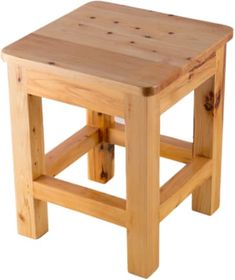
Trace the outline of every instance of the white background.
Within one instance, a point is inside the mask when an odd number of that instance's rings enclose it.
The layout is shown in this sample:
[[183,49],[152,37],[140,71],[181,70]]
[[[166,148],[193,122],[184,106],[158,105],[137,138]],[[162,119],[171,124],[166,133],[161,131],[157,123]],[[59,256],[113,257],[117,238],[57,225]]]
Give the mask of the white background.
[[[135,279],[135,276],[128,274],[126,264],[126,233],[125,229],[85,215],[53,205],[49,205],[49,232],[40,239],[33,240],[17,235],[16,231],[14,187],[11,142],[6,65],[0,61],[0,215],[0,280],[19,279],[29,280],[54,279],[60,280],[91,279]],[[208,279],[235,279],[235,209],[234,162],[235,154],[234,150],[235,136],[234,132],[235,100],[234,74],[235,60],[235,40],[228,43],[227,62],[226,89],[225,107],[221,207],[211,218],[191,211],[191,199],[189,198],[161,223],[160,232],[160,266],[158,270],[151,278],[160,280],[171,279],[189,280]],[[12,42],[85,3],[85,1],[63,0],[32,1],[28,0],[0,0],[0,49]],[[229,0],[217,1],[160,0],[156,1],[116,1],[116,3],[124,4],[199,19],[225,24],[235,27],[233,1]],[[76,131],[85,124],[85,113],[83,109],[55,102],[47,101],[44,105],[44,114],[46,146],[47,151]],[[116,148],[116,177],[105,185],[95,184],[87,179],[86,156],[59,175],[60,178],[125,198],[125,152],[123,148]],[[193,99],[191,94],[161,117],[162,133],[186,139],[192,141]],[[169,160],[161,160],[161,184],[182,167],[182,165]]]

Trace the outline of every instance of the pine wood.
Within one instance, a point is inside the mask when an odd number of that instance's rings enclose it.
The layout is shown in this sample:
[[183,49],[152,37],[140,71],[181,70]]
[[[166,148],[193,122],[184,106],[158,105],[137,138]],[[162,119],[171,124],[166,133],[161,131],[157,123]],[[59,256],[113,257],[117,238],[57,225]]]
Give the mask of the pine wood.
[[194,143],[194,156],[200,155],[213,159],[213,164],[212,177],[200,186],[193,194],[193,210],[206,214],[211,215],[218,209],[220,201],[220,187],[221,165],[222,140],[223,120],[224,87],[225,59],[226,49],[223,47],[218,50],[216,54],[216,71],[215,76],[208,80],[198,88],[195,91],[195,107],[194,114],[195,112]]
[[41,98],[27,95],[25,89],[25,79],[26,79],[24,71],[19,65],[9,64],[8,67],[9,80],[10,98],[13,142],[14,164],[16,198],[18,232],[23,235],[33,238],[37,238],[46,233],[48,229],[47,214],[47,204],[39,200],[33,198],[32,189],[32,180],[44,173],[44,145],[43,134],[42,117]]
[[80,130],[62,143],[46,154],[45,162],[46,168],[46,174],[51,176],[55,176],[75,161],[85,154],[91,149],[99,143],[99,130],[96,128],[90,126],[86,126]]
[[[191,162],[192,160],[192,143],[174,138],[168,136],[160,135],[160,156],[163,157],[181,162],[186,163]],[[125,125],[115,123],[113,126],[108,129],[108,141],[109,143],[121,146],[125,146]]]
[[114,173],[114,145],[107,143],[107,131],[108,127],[112,126],[114,119],[113,117],[97,112],[91,111],[87,111],[87,121],[88,125],[91,125],[99,128],[100,136],[100,143],[95,147],[89,151],[88,156],[88,173],[89,179],[102,183],[106,183],[113,177]]
[[33,194],[35,198],[41,200],[46,201],[90,215],[113,223],[122,226],[126,226],[126,217],[125,200],[103,193],[83,187],[56,179],[52,177],[46,176],[41,176],[33,182]]
[[45,70],[29,70],[27,73],[28,80],[27,81],[27,92],[40,97],[44,97],[66,103],[83,107],[90,110],[114,116],[124,116],[124,97],[127,92],[131,94],[133,90],[128,92],[126,88],[119,86],[115,86],[115,83],[108,83],[104,81],[99,81],[86,76],[77,74],[72,76],[67,73],[60,72],[55,74],[50,72],[55,70],[45,68]]
[[139,276],[147,277],[153,273],[158,266],[159,260],[158,254],[159,232],[159,205],[160,201],[159,176],[160,132],[160,121],[159,100],[157,94],[150,97],[145,97],[129,96],[126,102],[126,155],[127,197],[126,206],[128,218],[128,222],[127,226],[128,230],[128,271]]
[[197,60],[198,64],[190,69],[187,73],[180,76],[180,77],[159,93],[160,97],[160,108],[161,114],[168,110],[171,107],[178,102],[185,96],[195,89],[199,85],[200,85],[215,74],[216,64],[215,54],[213,52],[212,56],[203,60]]
[[211,176],[212,170],[212,161],[209,159],[201,157],[196,157],[193,162],[188,164],[180,171],[161,187],[160,198],[160,220],[162,220],[182,202],[186,197],[192,193],[195,188]]
[[[47,201],[100,218],[127,228],[128,262],[128,271],[141,277],[149,277],[159,265],[159,223],[193,191],[193,209],[210,215],[219,207],[220,174],[222,134],[225,57],[225,45],[234,35],[231,27],[205,22],[103,2],[96,1],[89,3],[5,48],[2,55],[9,65],[10,95],[13,135],[18,223],[19,232],[24,235],[36,238],[47,231]],[[125,200],[46,176],[45,174],[55,175],[83,154],[89,151],[89,175],[91,179],[104,183],[111,179],[114,173],[114,143],[126,147],[127,196]],[[41,97],[87,108],[88,114],[87,126],[44,156]],[[195,111],[194,144],[169,137],[160,135],[160,115],[174,105],[195,88]],[[159,155],[186,163],[185,167],[160,189],[159,184]],[[114,116],[124,117],[126,126],[114,125]]]
[[46,65],[50,64],[51,68],[63,68],[72,72],[89,74],[100,81],[103,79],[114,81],[118,83],[137,87],[143,89],[143,93],[136,91],[136,93],[152,94],[159,92],[179,77],[208,58],[221,46],[231,39],[233,31],[230,27],[149,11],[98,1],[89,3],[56,21],[27,36],[3,50],[3,56],[6,60],[10,57],[16,57],[23,60]]

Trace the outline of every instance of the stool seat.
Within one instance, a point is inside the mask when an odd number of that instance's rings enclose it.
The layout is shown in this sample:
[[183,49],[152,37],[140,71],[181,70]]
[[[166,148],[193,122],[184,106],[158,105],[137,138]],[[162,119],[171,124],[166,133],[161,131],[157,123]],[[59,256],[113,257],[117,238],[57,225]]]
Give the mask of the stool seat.
[[53,67],[58,67],[92,76],[142,88],[154,88],[154,93],[158,92],[168,85],[183,73],[194,69],[203,63],[222,45],[232,37],[232,29],[226,26],[165,14],[103,2],[95,1],[87,4],[33,33],[4,49],[4,55],[12,56],[35,63],[48,64]]

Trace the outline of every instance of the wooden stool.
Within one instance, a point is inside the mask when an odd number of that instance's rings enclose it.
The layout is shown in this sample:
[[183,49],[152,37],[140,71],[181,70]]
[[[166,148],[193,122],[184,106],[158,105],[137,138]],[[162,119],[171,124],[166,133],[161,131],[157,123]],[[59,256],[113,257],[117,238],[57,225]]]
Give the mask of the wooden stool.
[[[4,49],[3,56],[8,63],[10,87],[10,98],[12,119],[18,228],[20,234],[36,239],[48,231],[47,214],[47,201],[85,213],[127,228],[128,250],[128,268],[130,272],[146,278],[158,268],[159,226],[160,222],[189,195],[193,193],[193,210],[210,215],[219,207],[224,85],[225,61],[225,49],[227,41],[232,38],[232,29],[225,26],[164,14],[101,2],[91,2]],[[83,107],[88,110],[87,125],[64,142],[45,155],[44,150],[41,97],[43,97]],[[88,151],[89,160],[89,179],[104,183],[114,176],[114,145],[126,146],[126,179],[127,195],[126,200],[56,179],[53,177]],[[195,90],[194,141],[190,143],[169,137],[160,135],[160,115],[193,90]],[[185,167],[160,188],[159,183],[159,160],[160,156],[186,163]],[[115,124],[114,116],[124,117],[126,126]]]

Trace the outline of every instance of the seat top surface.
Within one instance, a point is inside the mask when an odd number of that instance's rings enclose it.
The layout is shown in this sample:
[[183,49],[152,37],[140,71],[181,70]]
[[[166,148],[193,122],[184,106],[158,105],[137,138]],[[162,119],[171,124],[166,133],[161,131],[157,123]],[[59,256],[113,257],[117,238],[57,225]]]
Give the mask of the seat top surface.
[[29,35],[7,47],[3,51],[3,58],[15,57],[25,60],[62,68],[109,80],[139,87],[162,89],[184,72],[193,67],[204,58],[209,57],[220,47],[232,38],[233,32],[232,28],[222,25],[184,18],[172,15],[103,2],[95,1],[85,5]]

